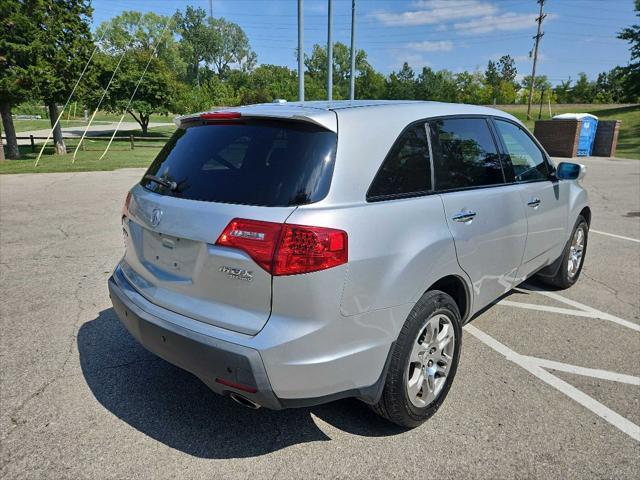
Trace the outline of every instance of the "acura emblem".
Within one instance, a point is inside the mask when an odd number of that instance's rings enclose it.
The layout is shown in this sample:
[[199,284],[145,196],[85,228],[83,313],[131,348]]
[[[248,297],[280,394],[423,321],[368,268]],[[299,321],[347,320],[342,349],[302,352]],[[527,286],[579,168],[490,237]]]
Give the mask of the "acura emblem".
[[158,226],[161,220],[163,213],[162,209],[155,208],[152,212],[150,219],[150,221],[151,225],[155,227]]

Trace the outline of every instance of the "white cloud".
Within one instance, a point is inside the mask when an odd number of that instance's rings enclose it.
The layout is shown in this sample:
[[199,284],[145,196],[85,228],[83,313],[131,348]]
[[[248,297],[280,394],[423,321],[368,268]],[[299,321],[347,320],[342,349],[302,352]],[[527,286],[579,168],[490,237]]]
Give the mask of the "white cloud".
[[451,51],[453,48],[453,43],[450,41],[424,41],[420,42],[415,42],[409,43],[405,46],[412,50],[423,52]]
[[[396,12],[378,11],[371,15],[385,26],[405,26],[436,25],[436,31],[443,31],[451,29],[461,35],[473,35],[489,33],[494,31],[501,32],[524,30],[534,30],[537,14],[534,10],[530,13],[520,13],[505,11],[501,11],[499,2],[484,0],[417,0],[412,3],[412,11]],[[550,13],[545,17],[547,21],[557,18],[557,14]]]
[[478,0],[421,0],[414,3],[416,10],[396,13],[397,12],[376,12],[371,15],[385,25],[390,26],[413,26],[434,24],[446,21],[462,19],[481,16],[487,16],[495,14],[498,10],[496,6],[489,2]]
[[394,61],[389,64],[389,68],[395,71],[401,70],[404,62],[408,63],[417,76],[421,72],[422,68],[430,65],[429,61],[420,54],[408,53],[406,51],[402,51],[398,49],[390,49],[390,55],[394,57]]
[[534,29],[536,14],[519,14],[511,12],[501,14],[486,16],[463,22],[454,23],[453,28],[462,34],[468,34],[489,33],[495,31],[512,31],[524,29]]

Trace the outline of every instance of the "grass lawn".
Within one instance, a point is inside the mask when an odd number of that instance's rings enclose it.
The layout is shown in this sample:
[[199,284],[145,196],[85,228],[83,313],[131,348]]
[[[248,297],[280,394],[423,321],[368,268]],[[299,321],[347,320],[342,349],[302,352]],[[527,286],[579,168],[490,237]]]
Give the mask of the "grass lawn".
[[[32,130],[43,130],[50,129],[51,125],[48,118],[43,118],[39,120],[22,120],[14,119],[14,126],[17,132],[24,132]],[[92,125],[106,124],[120,121],[120,115],[100,111],[93,120]],[[70,120],[62,119],[60,123],[62,128],[69,127],[87,126],[83,118],[76,118]],[[169,123],[173,121],[174,115],[152,115],[150,121],[156,123]],[[123,122],[133,122],[135,121],[131,115],[125,115]]]
[[[72,139],[65,142],[69,153],[65,155],[53,155],[53,147],[46,147],[37,167],[33,167],[39,151],[32,152],[30,146],[21,146],[22,159],[16,160],[6,160],[0,163],[0,174],[46,172],[63,172],[113,170],[118,168],[147,167],[167,140],[137,142],[132,151],[129,141],[114,141],[107,155],[101,160],[99,160],[109,140],[85,140],[83,144],[86,150],[80,150],[74,163],[72,163],[73,152],[77,144],[77,139]],[[174,127],[160,127],[149,129],[148,136],[154,137],[159,136],[168,139],[173,131]],[[142,136],[139,130],[118,132],[118,136],[125,136],[129,135]]]
[[[51,125],[49,119],[32,120],[18,120],[14,119],[14,126],[17,133],[35,130],[47,130],[51,128]],[[61,127],[73,127],[84,126],[87,124],[82,120],[61,120]],[[107,123],[105,122],[94,122],[95,124]]]
[[[597,104],[555,105],[551,104],[552,115],[567,113],[589,113],[595,115],[601,120],[621,120],[620,131],[616,153],[617,158],[640,159],[640,105],[632,105],[626,106]],[[532,108],[533,120],[526,120],[526,105],[498,105],[497,108],[512,114],[525,123],[529,129],[533,132],[535,120],[538,116],[539,108]],[[549,119],[548,106],[543,106],[542,119]]]

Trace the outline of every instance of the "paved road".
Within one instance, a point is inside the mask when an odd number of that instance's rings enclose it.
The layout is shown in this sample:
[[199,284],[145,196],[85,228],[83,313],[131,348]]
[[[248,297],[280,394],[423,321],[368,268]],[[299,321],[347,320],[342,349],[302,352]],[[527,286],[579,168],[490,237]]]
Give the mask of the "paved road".
[[140,170],[91,173],[0,176],[0,266],[1,280],[0,393],[1,477],[8,478],[417,478],[636,478],[640,467],[640,429],[640,297],[640,162],[589,159],[586,183],[591,192],[594,216],[590,244],[582,279],[566,292],[537,292],[534,286],[516,291],[466,326],[460,369],[446,403],[434,418],[415,430],[404,431],[383,422],[357,401],[346,400],[315,408],[279,412],[247,410],[208,391],[197,379],[144,351],[119,324],[109,303],[106,281],[122,250],[118,215],[127,189],[142,175]]
[[[107,123],[103,122],[97,124],[92,124],[88,130],[88,135],[94,136],[107,135],[111,134],[117,126],[118,122]],[[76,126],[72,127],[66,127],[62,128],[63,136],[68,137],[81,137],[85,129],[85,126]],[[51,130],[49,129],[43,129],[39,130],[35,130],[16,133],[20,137],[28,137],[32,135],[35,137],[47,137]],[[122,122],[118,131],[135,130],[140,128],[138,123],[134,122]],[[170,122],[151,122],[148,128],[168,126],[175,126]],[[17,140],[19,145],[30,145],[30,140],[28,139]],[[37,143],[41,143],[45,140],[33,140]]]

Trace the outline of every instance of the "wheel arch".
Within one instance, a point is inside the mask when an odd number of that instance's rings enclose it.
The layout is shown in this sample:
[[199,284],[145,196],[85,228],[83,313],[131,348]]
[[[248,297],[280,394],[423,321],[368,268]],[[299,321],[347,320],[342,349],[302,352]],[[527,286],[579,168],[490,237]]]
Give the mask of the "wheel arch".
[[580,212],[580,215],[584,217],[588,225],[590,226],[591,220],[591,210],[589,206],[585,206]]
[[468,319],[471,306],[471,301],[470,290],[464,279],[458,275],[452,274],[441,278],[432,284],[424,293],[435,290],[439,290],[447,294],[452,297],[458,307],[463,323]]

